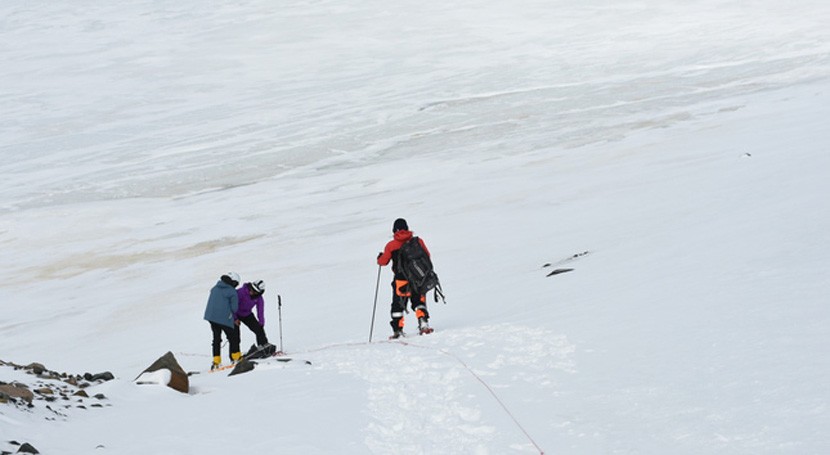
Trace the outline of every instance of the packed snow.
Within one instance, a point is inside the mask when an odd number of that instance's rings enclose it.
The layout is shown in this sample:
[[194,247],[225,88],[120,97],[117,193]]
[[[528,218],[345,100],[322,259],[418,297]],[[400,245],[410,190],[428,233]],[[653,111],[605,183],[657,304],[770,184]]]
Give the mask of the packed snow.
[[[678,1],[488,2],[290,0],[285,2],[29,2],[12,0],[0,12],[0,242],[3,250],[0,325],[0,361],[22,365],[34,362],[67,374],[112,372],[116,379],[92,384],[87,393],[104,395],[100,408],[36,400],[33,407],[0,404],[0,451],[14,452],[26,442],[43,454],[226,454],[231,452],[305,454],[830,454],[829,279],[830,247],[830,27],[830,3],[819,1],[773,2]],[[211,332],[202,317],[209,289],[228,271],[266,282],[266,332],[292,361],[266,360],[246,374],[209,373]],[[448,299],[430,304],[434,334],[419,337],[410,312],[404,340],[388,341],[391,272],[374,262],[400,216],[427,242]],[[139,375],[168,350],[191,375],[187,395],[165,387],[167,372]],[[0,382],[35,385],[38,377],[0,365]],[[255,341],[243,327],[243,351]]]

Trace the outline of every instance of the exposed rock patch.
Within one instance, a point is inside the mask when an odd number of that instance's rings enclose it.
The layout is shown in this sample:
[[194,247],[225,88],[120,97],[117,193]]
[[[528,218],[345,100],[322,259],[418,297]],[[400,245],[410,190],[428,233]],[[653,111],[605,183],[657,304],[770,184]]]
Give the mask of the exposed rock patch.
[[[33,410],[39,402],[50,403],[62,402],[62,406],[50,405],[43,406],[51,413],[49,418],[66,417],[65,411],[70,408],[77,408],[84,409],[84,400],[90,397],[83,389],[115,378],[110,372],[97,373],[71,374],[50,370],[42,364],[36,362],[23,365],[0,360],[0,367],[10,368],[17,371],[23,371],[27,374],[32,376],[32,381],[26,384],[18,381],[8,382],[3,381],[0,374],[0,404],[11,405],[23,410]],[[101,393],[94,398],[99,401],[105,398]]]

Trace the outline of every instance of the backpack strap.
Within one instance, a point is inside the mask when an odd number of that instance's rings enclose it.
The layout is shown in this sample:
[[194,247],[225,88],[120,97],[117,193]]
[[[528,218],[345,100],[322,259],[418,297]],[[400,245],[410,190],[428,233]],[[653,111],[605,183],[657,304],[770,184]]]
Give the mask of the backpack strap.
[[441,288],[440,282],[435,286],[434,291],[434,300],[437,304],[439,295],[444,304],[446,304],[446,302],[445,297]]

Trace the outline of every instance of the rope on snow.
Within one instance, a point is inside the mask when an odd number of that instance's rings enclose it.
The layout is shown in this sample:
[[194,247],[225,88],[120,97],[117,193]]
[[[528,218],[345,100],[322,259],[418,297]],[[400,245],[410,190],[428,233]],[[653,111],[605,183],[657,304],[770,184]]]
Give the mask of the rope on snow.
[[[459,357],[446,349],[445,349],[440,349],[437,351],[455,360],[465,368],[490,394],[526,437],[534,447],[538,450],[540,455],[544,455],[544,451],[536,442],[529,433],[518,420],[503,401],[496,393],[492,387],[485,381],[470,367]],[[431,350],[431,348],[403,341],[398,343],[408,346]]]
[[[544,451],[537,443],[491,386],[485,381],[465,362],[461,358],[449,351],[444,349],[439,349],[436,351],[453,359],[461,365],[483,386],[511,419],[539,453],[540,455],[544,455]],[[316,352],[329,350],[337,348],[363,346],[371,345],[370,343],[362,342],[354,342],[352,343],[344,343],[326,346],[314,349],[303,351],[306,353]],[[405,341],[399,340],[391,340],[387,341],[380,341],[386,343],[399,344],[410,347],[428,350],[435,350],[435,349]]]

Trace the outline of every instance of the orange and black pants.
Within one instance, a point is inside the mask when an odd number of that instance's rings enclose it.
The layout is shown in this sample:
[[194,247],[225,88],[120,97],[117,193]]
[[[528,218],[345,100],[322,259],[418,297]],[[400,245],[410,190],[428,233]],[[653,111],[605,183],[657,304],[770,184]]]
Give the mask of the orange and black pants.
[[391,319],[390,324],[394,331],[399,331],[403,329],[404,325],[404,314],[406,310],[406,305],[409,301],[417,319],[423,318],[428,319],[429,315],[426,304],[426,299],[424,295],[412,294],[408,288],[408,282],[405,280],[396,280],[392,284],[393,291],[392,295],[391,312]]

